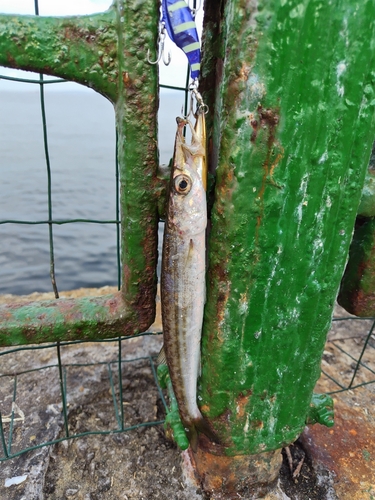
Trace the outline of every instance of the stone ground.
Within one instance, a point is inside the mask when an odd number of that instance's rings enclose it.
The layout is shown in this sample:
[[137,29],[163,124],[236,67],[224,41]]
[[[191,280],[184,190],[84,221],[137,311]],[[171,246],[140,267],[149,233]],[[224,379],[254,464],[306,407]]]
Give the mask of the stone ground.
[[[70,435],[92,431],[97,433],[39,448],[1,463],[0,474],[0,498],[6,500],[103,500],[165,500],[203,500],[204,496],[197,485],[187,484],[182,471],[180,452],[166,439],[162,424],[140,427],[125,433],[108,431],[118,429],[118,349],[118,342],[76,344],[62,347],[61,351],[67,395],[68,431]],[[317,425],[307,428],[301,438],[290,449],[289,460],[285,449],[278,489],[268,499],[317,500],[375,500],[375,383],[335,394],[335,426],[330,429]],[[11,454],[32,446],[64,437],[66,432],[63,417],[56,347],[33,350],[29,349],[11,352],[9,348],[0,349],[1,371],[0,386],[0,407],[6,443],[13,433]],[[136,426],[145,422],[158,422],[164,418],[164,408],[155,383],[149,356],[157,354],[161,343],[161,336],[155,335],[122,341],[122,352],[123,410],[124,426]],[[322,363],[323,371],[343,384],[348,384],[353,374],[354,360],[358,358],[371,322],[347,320],[335,323],[329,337]],[[356,378],[356,384],[375,379],[375,340],[371,336],[363,361],[374,373],[362,366]],[[318,383],[317,392],[338,391],[339,387],[324,374]],[[66,295],[98,294],[98,290],[81,290]],[[45,294],[32,294],[34,300],[51,298]],[[293,479],[289,461],[294,472],[303,461],[298,475]],[[2,296],[0,303],[13,300],[11,296]],[[106,287],[100,293],[109,293],[113,291]],[[11,419],[12,409],[15,417],[12,429]]]

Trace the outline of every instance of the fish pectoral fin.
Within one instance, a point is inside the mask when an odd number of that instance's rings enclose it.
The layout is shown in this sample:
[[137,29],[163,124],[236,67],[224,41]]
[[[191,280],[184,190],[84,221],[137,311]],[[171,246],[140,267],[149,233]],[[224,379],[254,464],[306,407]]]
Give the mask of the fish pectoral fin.
[[193,239],[190,239],[188,252],[187,254],[186,261],[186,265],[188,265],[189,261],[192,259],[194,250],[194,244]]
[[167,364],[165,350],[163,345],[157,357],[157,358],[156,362],[158,366],[159,365]]

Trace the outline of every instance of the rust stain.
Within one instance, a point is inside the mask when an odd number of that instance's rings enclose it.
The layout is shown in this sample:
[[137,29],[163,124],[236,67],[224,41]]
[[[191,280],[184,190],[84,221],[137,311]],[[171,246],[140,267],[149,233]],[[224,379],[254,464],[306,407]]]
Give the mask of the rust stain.
[[237,414],[238,418],[242,418],[245,416],[246,412],[246,408],[248,404],[250,398],[252,394],[251,390],[248,394],[240,393],[240,394],[237,398]]
[[360,317],[370,316],[374,316],[375,306],[375,294],[364,290],[365,289],[360,288],[360,289],[353,289],[350,299],[348,296],[350,308],[345,303],[345,307],[350,313]]
[[253,129],[253,131],[250,139],[252,143],[255,143],[257,137],[258,131],[259,122],[256,119],[252,118],[251,120],[250,118],[250,123]]
[[[219,342],[223,343],[225,339],[223,330],[222,325],[225,320],[225,313],[226,307],[230,294],[230,281],[225,281],[220,278],[217,284],[219,290],[216,303],[216,316],[217,332],[211,332],[214,336]],[[226,271],[219,266],[216,266],[218,270],[224,274],[222,275],[227,275]],[[216,275],[220,277],[220,274]]]
[[74,23],[65,26],[64,34],[64,38],[68,40],[72,40],[79,39],[84,40],[90,44],[95,42],[97,38],[97,32],[96,28],[89,30],[77,25]]
[[118,312],[120,312],[125,309],[125,307],[121,291],[117,291],[114,296],[107,300],[105,304],[105,307],[107,307],[111,315],[115,316]]
[[[263,133],[257,147],[262,147],[262,142],[266,148],[265,159],[263,163],[263,174],[262,183],[258,195],[260,203],[260,214],[257,218],[256,229],[256,233],[255,237],[257,243],[259,236],[259,230],[262,223],[264,212],[264,195],[267,183],[270,182],[274,187],[281,188],[273,179],[275,169],[283,157],[284,150],[276,139],[276,130],[279,123],[279,109],[265,108],[260,104],[257,109],[258,118],[257,120],[251,112],[249,119],[253,131],[250,139],[252,143],[256,144],[261,130],[266,131],[266,137],[264,140]],[[272,156],[276,153],[276,158],[272,160]]]
[[370,500],[375,493],[374,489],[375,481],[375,423],[364,409],[360,406],[356,407],[350,406],[342,401],[335,401],[335,426],[328,433],[325,427],[318,424],[307,427],[301,439],[305,448],[315,463],[322,465],[324,469],[330,470],[335,475],[335,491],[339,498],[355,500]]
[[270,160],[273,149],[277,142],[275,137],[276,131],[277,126],[279,122],[279,117],[278,110],[269,109],[265,109],[260,105],[258,106],[259,122],[259,127],[263,129],[267,129],[268,133],[267,142],[267,151],[265,160],[263,164],[264,172],[261,188],[259,192],[259,197],[263,199],[267,178],[271,171],[273,172],[278,162],[282,157],[282,155],[278,154],[275,162],[270,166]]
[[232,500],[240,498],[263,498],[270,491],[274,488],[278,479],[278,475],[282,460],[280,450],[270,452],[259,455],[247,455],[227,456],[218,452],[207,451],[199,447],[195,454],[190,447],[185,453],[189,454],[190,468],[190,472],[194,474],[195,480],[199,482],[204,492],[217,500]]
[[274,170],[283,157],[284,155],[284,147],[283,149],[280,145],[281,152],[277,154],[275,161],[272,163],[269,174],[270,176],[270,180],[273,185],[279,188],[282,188],[278,184],[277,185],[273,179]]
[[129,285],[129,283],[131,276],[131,270],[128,264],[124,264],[123,267],[123,283],[124,281],[123,290],[125,291]]
[[122,74],[122,76],[123,82],[126,88],[129,88],[131,85],[131,80],[128,72],[126,71],[125,70]]
[[217,179],[215,188],[216,192],[216,212],[221,215],[228,211],[228,204],[231,200],[234,192],[236,188],[236,179],[234,173],[233,167],[229,164],[221,167],[223,172],[220,178],[220,184]]

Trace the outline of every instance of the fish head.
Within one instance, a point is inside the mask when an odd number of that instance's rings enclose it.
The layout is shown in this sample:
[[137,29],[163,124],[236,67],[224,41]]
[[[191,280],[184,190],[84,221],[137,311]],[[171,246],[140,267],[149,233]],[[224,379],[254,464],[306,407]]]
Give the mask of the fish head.
[[205,230],[207,224],[206,195],[202,182],[199,175],[193,166],[186,163],[184,165],[174,169],[171,181],[170,192],[169,215],[168,220],[174,227],[177,232],[184,235],[191,235],[200,233]]

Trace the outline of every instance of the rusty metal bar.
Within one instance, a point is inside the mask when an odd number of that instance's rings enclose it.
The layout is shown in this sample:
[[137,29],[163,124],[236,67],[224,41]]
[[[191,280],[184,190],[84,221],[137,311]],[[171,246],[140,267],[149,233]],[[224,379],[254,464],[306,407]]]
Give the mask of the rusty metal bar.
[[90,297],[74,299],[64,299],[18,304],[8,304],[0,306],[0,345],[22,345],[45,342],[77,340],[92,340],[100,338],[113,338],[120,334],[123,336],[135,334],[135,326],[130,322],[121,291],[115,294],[98,297]]
[[120,189],[122,269],[123,273],[121,293],[108,298],[66,300],[20,305],[5,306],[1,308],[0,342],[6,345],[85,338],[93,338],[132,334],[144,331],[152,324],[155,314],[158,208],[158,197],[164,185],[157,177],[158,161],[157,138],[158,81],[157,67],[149,65],[146,58],[147,48],[155,52],[159,14],[158,2],[151,0],[140,3],[136,0],[115,0],[108,11],[96,15],[65,17],[49,17],[0,15],[0,65],[54,75],[89,86],[106,97],[113,103],[116,117]]

